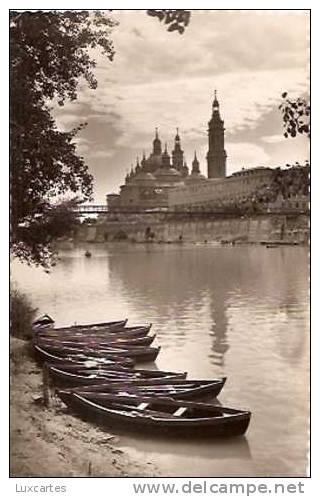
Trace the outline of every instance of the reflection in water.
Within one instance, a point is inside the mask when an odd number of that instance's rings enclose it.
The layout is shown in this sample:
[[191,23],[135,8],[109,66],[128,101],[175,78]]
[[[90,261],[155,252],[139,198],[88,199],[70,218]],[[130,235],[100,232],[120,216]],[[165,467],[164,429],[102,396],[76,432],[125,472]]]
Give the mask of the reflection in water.
[[308,255],[306,249],[299,247],[287,247],[271,250],[255,246],[232,247],[181,245],[119,245],[90,245],[91,259],[83,257],[86,247],[61,252],[61,261],[49,275],[38,269],[13,265],[13,276],[22,290],[30,294],[40,313],[48,312],[54,316],[58,325],[129,317],[131,324],[152,322],[158,344],[163,347],[154,367],[171,370],[189,371],[189,377],[208,378],[227,376],[228,380],[219,398],[221,402],[231,406],[249,408],[253,414],[246,439],[223,442],[173,442],[162,440],[152,441],[142,436],[121,436],[121,442],[128,450],[146,453],[156,461],[168,475],[219,476],[304,476],[306,472],[308,445],[308,342],[309,338],[308,287]]
[[228,324],[227,315],[226,294],[221,291],[216,292],[212,291],[212,296],[210,300],[210,305],[212,320],[212,325],[210,334],[213,338],[211,358],[213,363],[222,368],[224,364],[224,354],[228,351],[229,347],[227,333]]

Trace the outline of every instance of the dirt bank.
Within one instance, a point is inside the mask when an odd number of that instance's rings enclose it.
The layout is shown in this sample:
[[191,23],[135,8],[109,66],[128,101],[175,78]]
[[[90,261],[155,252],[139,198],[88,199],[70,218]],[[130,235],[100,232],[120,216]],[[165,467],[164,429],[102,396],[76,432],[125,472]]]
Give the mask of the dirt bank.
[[42,371],[29,356],[27,343],[15,338],[11,340],[11,411],[10,476],[17,477],[33,476],[38,477],[68,477],[72,476],[115,477],[156,476],[156,471],[152,464],[146,461],[134,460],[117,447],[118,439],[102,430],[69,414],[62,407],[46,409],[42,401]]

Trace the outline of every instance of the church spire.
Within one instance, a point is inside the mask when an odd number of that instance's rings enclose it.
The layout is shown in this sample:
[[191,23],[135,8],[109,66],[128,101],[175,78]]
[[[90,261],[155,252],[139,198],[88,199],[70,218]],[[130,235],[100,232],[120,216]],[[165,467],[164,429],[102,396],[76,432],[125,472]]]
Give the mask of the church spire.
[[156,126],[155,131],[155,138],[153,141],[153,154],[156,155],[160,155],[162,151],[161,142],[159,138],[158,132],[158,128]]
[[174,149],[172,152],[172,166],[178,170],[182,168],[183,166],[183,150],[181,149],[181,145],[179,133],[179,128],[176,128],[176,132]]
[[197,158],[196,152],[195,150],[194,157],[192,164],[192,174],[198,174],[200,173],[199,162]]
[[143,151],[143,156],[141,161],[140,163],[143,170],[146,164],[146,157],[144,149]]
[[165,149],[162,155],[162,165],[165,167],[170,167],[170,157],[167,150],[167,143],[165,143]]
[[184,178],[188,176],[189,175],[189,171],[186,161],[184,161],[184,163],[182,167],[181,166],[181,171],[182,175]]
[[217,90],[214,90],[214,98],[212,108],[213,108],[213,112],[219,112],[219,103],[217,97]]
[[135,171],[137,173],[139,173],[141,168],[139,162],[139,157],[137,157]]
[[224,122],[220,116],[219,103],[217,97],[217,92],[215,89],[212,107],[212,116],[208,124],[208,135],[209,147],[207,155],[208,173],[208,178],[224,178],[226,175],[226,158],[227,156],[224,147]]

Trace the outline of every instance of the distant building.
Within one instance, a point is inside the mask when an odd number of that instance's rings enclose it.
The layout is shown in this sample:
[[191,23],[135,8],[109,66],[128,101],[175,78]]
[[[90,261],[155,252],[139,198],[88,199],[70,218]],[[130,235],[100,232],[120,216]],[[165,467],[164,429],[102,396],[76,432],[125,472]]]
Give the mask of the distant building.
[[215,92],[212,110],[212,116],[208,124],[208,137],[209,147],[207,155],[208,174],[208,178],[225,178],[226,174],[226,159],[227,155],[224,148],[224,121],[220,118],[219,104],[217,97],[216,90]]
[[259,167],[252,169],[246,169],[233,174],[227,178],[215,179],[208,179],[200,184],[186,185],[181,188],[172,190],[169,195],[168,200],[169,209],[178,210],[188,210],[191,206],[193,210],[222,210],[234,206],[241,207],[249,201],[253,201],[255,193],[265,188],[272,183],[273,177],[273,170],[269,168]]
[[157,127],[151,153],[147,159],[144,152],[140,163],[137,157],[136,166],[125,176],[125,182],[120,188],[120,193],[107,195],[108,210],[113,211],[182,210],[222,210],[230,208],[240,208],[258,202],[268,204],[272,197],[271,190],[274,186],[275,170],[267,167],[257,167],[249,169],[243,169],[226,178],[226,163],[227,155],[225,149],[224,134],[225,130],[223,121],[220,115],[220,107],[215,90],[212,108],[212,113],[208,126],[207,178],[201,173],[199,162],[195,151],[190,172],[185,160],[178,128],[174,140],[174,147],[170,156],[166,144],[163,150]]

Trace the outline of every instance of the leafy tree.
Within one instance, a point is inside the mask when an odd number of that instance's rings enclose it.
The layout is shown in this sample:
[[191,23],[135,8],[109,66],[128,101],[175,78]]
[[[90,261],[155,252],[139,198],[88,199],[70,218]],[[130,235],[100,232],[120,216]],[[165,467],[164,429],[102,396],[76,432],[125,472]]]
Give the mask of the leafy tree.
[[[282,114],[284,129],[284,135],[286,138],[290,137],[294,138],[299,135],[305,135],[310,138],[311,131],[310,124],[310,103],[306,99],[301,97],[294,99],[288,97],[288,93],[286,91],[281,95],[283,100],[279,107]],[[288,171],[279,171],[275,178],[274,185],[274,192],[280,192],[284,198],[288,198],[293,194],[303,195],[307,196],[309,194],[310,180],[310,165],[307,159],[303,165],[296,161],[295,164],[286,164]]]
[[299,134],[306,135],[310,138],[310,106],[309,102],[305,99],[300,97],[295,99],[289,98],[287,92],[283,92],[282,97],[283,101],[279,107],[282,113],[284,128],[284,135],[286,138],[291,137],[295,137]]
[[167,30],[170,31],[178,31],[181,35],[185,31],[185,27],[187,27],[189,23],[191,15],[191,10],[147,10],[147,14],[151,16],[156,17],[162,22],[166,25],[168,25]]
[[[111,62],[115,54],[110,34],[117,23],[106,11],[51,11],[10,11],[10,18],[10,114],[11,150],[10,160],[11,212],[11,246],[13,254],[25,261],[46,266],[50,264],[52,253],[49,245],[55,237],[69,232],[75,219],[71,204],[65,201],[58,205],[51,202],[66,195],[77,194],[80,201],[91,199],[93,179],[82,157],[77,155],[74,139],[83,125],[67,132],[58,129],[51,112],[53,103],[63,105],[66,100],[76,100],[79,83],[83,81],[95,90],[97,83],[93,73],[96,63],[92,56],[92,49],[100,49]],[[149,10],[148,15],[157,17],[167,25],[169,31],[177,30],[182,33],[190,18],[190,11],[176,10]],[[60,225],[55,229],[53,220]]]
[[74,209],[78,204],[78,198],[74,199],[60,202],[56,204],[52,204],[46,203],[42,208],[42,212],[37,214],[31,222],[27,221],[20,223],[16,231],[16,237],[14,241],[14,253],[21,260],[30,264],[41,265],[46,268],[56,263],[56,255],[52,248],[52,243],[57,239],[68,235],[71,236],[76,228],[81,223]]
[[[92,88],[96,88],[97,84],[93,71],[96,64],[88,52],[98,46],[111,61],[114,55],[114,51],[110,36],[111,29],[116,23],[101,12],[90,13],[86,11],[12,12],[10,14],[10,54],[11,66],[10,105],[11,155],[10,159],[11,187],[11,246],[14,254],[27,262],[46,265],[50,262],[50,244],[55,235],[62,234],[62,226],[68,231],[71,226],[72,211],[67,211],[71,204],[64,202],[59,206],[52,206],[52,200],[67,194],[80,194],[80,200],[89,199],[92,193],[92,177],[82,157],[77,155],[74,138],[83,125],[68,132],[59,131],[51,114],[53,101],[62,106],[66,100],[76,100],[79,81],[83,80]],[[54,230],[53,217],[59,218],[60,222],[58,230]],[[63,214],[68,222],[62,222]]]

